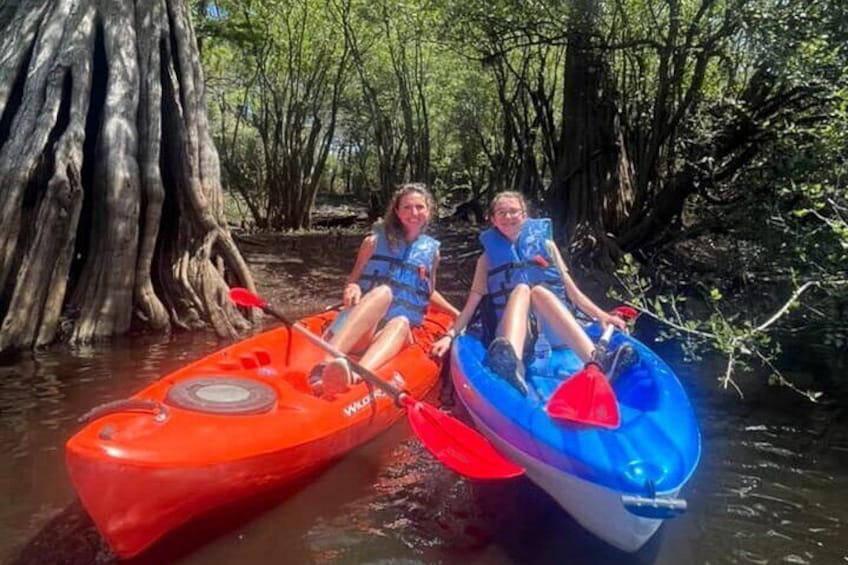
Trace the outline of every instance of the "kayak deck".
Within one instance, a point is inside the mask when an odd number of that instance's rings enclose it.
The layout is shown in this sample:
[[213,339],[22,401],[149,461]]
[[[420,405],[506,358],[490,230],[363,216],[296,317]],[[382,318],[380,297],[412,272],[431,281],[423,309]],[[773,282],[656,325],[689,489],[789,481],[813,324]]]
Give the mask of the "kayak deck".
[[[306,377],[313,366],[325,358],[325,352],[297,333],[281,327],[251,337],[205,357],[161,378],[127,400],[109,404],[66,443],[66,460],[71,478],[84,506],[114,552],[121,557],[135,556],[168,532],[195,517],[269,490],[280,488],[324,466],[380,433],[402,417],[403,411],[386,395],[362,382],[331,399],[314,397]],[[413,343],[375,373],[381,378],[392,381],[415,396],[424,396],[436,384],[441,366]],[[450,315],[431,310],[425,322],[436,335],[452,322]],[[302,323],[318,335],[337,315],[333,312],[307,318]],[[136,409],[143,403],[152,409]]]
[[[670,368],[644,345],[629,337],[618,333],[610,346],[616,347],[626,340],[639,353],[639,361],[613,383],[621,415],[621,425],[615,430],[575,426],[551,418],[544,410],[546,402],[559,385],[584,365],[571,350],[553,350],[548,356],[532,361],[527,372],[528,384],[539,397],[524,397],[513,387],[492,373],[483,363],[485,352],[482,344],[472,336],[463,336],[457,340],[453,358],[454,383],[471,390],[464,399],[492,433],[518,449],[563,472],[618,492],[632,494],[675,492],[691,477],[700,456],[700,434],[688,398]],[[598,327],[589,328],[590,336],[597,337]]]

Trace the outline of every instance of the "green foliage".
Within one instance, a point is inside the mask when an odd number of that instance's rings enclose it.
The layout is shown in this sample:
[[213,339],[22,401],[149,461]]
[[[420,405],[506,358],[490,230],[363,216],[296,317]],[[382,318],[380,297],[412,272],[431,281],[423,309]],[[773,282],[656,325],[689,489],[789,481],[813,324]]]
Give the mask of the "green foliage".
[[[258,97],[256,71],[278,75],[275,92],[298,99],[314,69],[336,65],[346,42],[358,57],[357,70],[345,77],[334,147],[345,156],[335,161],[342,169],[321,172],[359,178],[360,186],[388,182],[381,167],[402,179],[423,172],[396,161],[423,161],[428,179],[450,187],[456,178],[472,187],[512,185],[530,150],[541,179],[550,180],[560,158],[555,150],[563,131],[565,47],[571,31],[573,3],[532,1],[402,2],[351,0],[268,0],[243,3],[225,0],[196,5],[204,16],[198,24],[213,104],[219,106],[215,122],[240,108],[263,114],[280,96]],[[835,0],[806,1],[802,10],[792,3],[763,0],[658,3],[648,0],[597,5],[595,47],[603,52],[614,87],[609,93],[621,114],[629,154],[633,154],[638,190],[656,194],[656,187],[690,167],[711,180],[739,155],[712,151],[726,139],[728,126],[744,132],[742,118],[763,131],[792,133],[799,119],[821,110],[820,104],[806,104],[804,112],[785,115],[758,115],[758,104],[783,104],[777,97],[793,88],[828,88],[844,74],[845,7]],[[410,106],[419,125],[412,127],[403,104]],[[769,94],[764,88],[772,89],[773,99],[755,99],[754,92]],[[657,150],[641,145],[646,142],[657,144]]]
[[834,273],[848,263],[848,199],[846,195],[846,180],[848,176],[848,82],[845,87],[834,93],[832,118],[827,124],[813,131],[799,132],[811,140],[794,159],[792,165],[780,186],[779,195],[784,208],[791,210],[786,220],[792,224],[789,228],[808,247],[820,246],[815,263],[807,264],[810,269]]
[[[815,283],[807,283],[797,288],[785,304],[764,321],[757,324],[737,314],[726,314],[725,299],[718,288],[709,288],[702,293],[699,300],[691,301],[679,293],[663,293],[655,290],[652,282],[641,274],[639,266],[628,253],[616,274],[624,294],[611,290],[610,295],[635,307],[661,324],[658,336],[658,341],[671,340],[680,345],[686,362],[700,362],[704,352],[709,349],[719,352],[727,358],[726,370],[718,380],[724,387],[733,386],[741,396],[742,392],[734,380],[737,371],[750,371],[755,365],[765,367],[769,372],[769,382],[790,388],[812,401],[818,401],[822,392],[799,389],[776,368],[774,361],[781,352],[781,344],[773,339],[772,332],[777,321],[797,306],[803,293],[808,289],[819,285]],[[698,307],[707,307],[707,312],[699,311]],[[698,306],[689,307],[693,303]]]
[[215,3],[217,10],[203,21],[203,54],[216,141],[222,158],[223,179],[230,190],[237,191],[250,208],[256,223],[278,227],[299,228],[308,224],[310,211],[334,140],[337,109],[347,63],[344,40],[324,2],[312,0],[268,0],[244,3],[222,0]]
[[[795,277],[797,288],[812,280],[828,291],[821,317],[808,308],[794,317],[824,329],[822,344],[843,344],[848,329],[826,320],[830,311],[848,303],[844,283],[848,252],[848,211],[845,183],[848,171],[848,5],[840,0],[717,0],[588,2],[492,0],[392,2],[388,0],[225,0],[197,4],[211,118],[226,184],[260,224],[311,207],[316,189],[384,198],[394,184],[410,179],[427,181],[443,196],[484,198],[488,191],[509,187],[524,190],[546,205],[548,213],[562,211],[570,192],[551,190],[603,159],[616,165],[605,173],[623,178],[612,194],[594,194],[569,202],[574,207],[602,206],[597,233],[607,238],[613,260],[628,251],[644,257],[659,255],[686,233],[715,232],[757,249],[756,264],[737,264],[740,277],[747,281]],[[680,339],[693,359],[706,342],[726,353],[736,368],[742,362],[770,362],[779,347],[773,333],[732,314],[728,289],[712,283],[696,301],[675,291],[652,289],[633,262],[621,265],[643,307],[672,322],[662,337]],[[587,128],[578,144],[597,148],[589,166],[564,149],[575,134],[569,127],[570,105],[582,85],[567,82],[568,64],[582,57],[600,77],[597,96],[615,129]],[[569,43],[585,35],[584,44]]]

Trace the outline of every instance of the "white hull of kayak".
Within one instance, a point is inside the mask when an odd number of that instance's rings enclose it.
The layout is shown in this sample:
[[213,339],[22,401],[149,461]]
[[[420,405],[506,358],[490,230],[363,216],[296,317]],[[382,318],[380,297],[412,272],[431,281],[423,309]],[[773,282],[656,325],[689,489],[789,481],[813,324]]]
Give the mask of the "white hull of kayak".
[[[505,442],[484,424],[470,409],[469,411],[478,428],[493,444],[503,454],[526,469],[526,475],[550,495],[579,523],[589,532],[609,544],[626,552],[636,552],[653,536],[662,524],[664,520],[639,517],[627,511],[621,501],[621,493],[600,486],[565,473],[535,458]],[[675,498],[679,491],[662,494]]]

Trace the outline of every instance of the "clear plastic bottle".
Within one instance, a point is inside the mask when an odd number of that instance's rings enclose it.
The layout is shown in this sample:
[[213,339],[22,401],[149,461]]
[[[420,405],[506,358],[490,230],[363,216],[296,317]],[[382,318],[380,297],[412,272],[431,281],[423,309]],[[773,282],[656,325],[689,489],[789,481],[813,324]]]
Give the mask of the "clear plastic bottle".
[[544,332],[539,332],[536,338],[534,349],[536,359],[545,359],[549,357],[551,353],[551,346]]

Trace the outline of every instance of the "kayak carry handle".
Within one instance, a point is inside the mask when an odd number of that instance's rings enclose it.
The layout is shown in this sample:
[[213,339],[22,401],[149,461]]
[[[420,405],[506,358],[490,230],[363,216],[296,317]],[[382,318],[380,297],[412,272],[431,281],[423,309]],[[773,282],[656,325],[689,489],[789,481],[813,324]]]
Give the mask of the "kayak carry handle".
[[672,518],[686,512],[688,507],[686,499],[682,499],[666,497],[646,497],[631,495],[621,495],[621,501],[627,511],[637,516],[654,519],[665,519]]
[[78,423],[87,423],[112,413],[129,412],[148,412],[154,414],[156,421],[162,422],[168,418],[168,411],[166,406],[156,400],[148,399],[130,399],[121,399],[101,404],[93,408],[78,418]]

